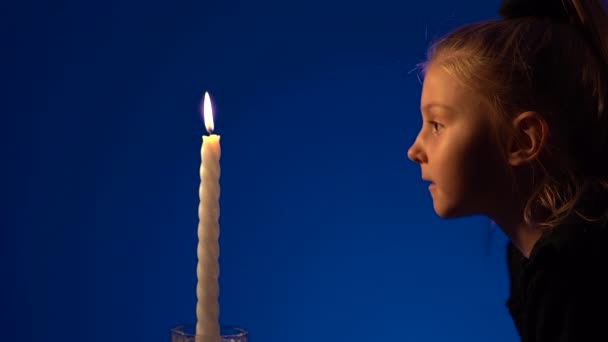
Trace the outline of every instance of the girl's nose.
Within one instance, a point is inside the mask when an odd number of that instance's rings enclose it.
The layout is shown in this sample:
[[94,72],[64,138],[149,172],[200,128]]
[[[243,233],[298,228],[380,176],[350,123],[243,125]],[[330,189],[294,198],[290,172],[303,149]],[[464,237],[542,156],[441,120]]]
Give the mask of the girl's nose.
[[414,162],[421,164],[421,163],[425,162],[426,158],[424,154],[424,153],[420,147],[417,139],[414,143],[408,150],[407,154],[409,159],[413,161]]

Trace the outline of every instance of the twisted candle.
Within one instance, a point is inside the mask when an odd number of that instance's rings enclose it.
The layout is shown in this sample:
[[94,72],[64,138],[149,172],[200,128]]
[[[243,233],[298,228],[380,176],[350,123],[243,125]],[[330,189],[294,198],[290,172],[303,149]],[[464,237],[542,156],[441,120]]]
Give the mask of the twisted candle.
[[[201,150],[201,157],[198,216],[199,214],[198,237],[199,241],[197,251],[198,260],[197,269],[197,300],[196,313],[197,317],[196,332],[196,342],[220,342],[219,311],[219,285],[218,281],[219,273],[219,217],[220,211],[219,204],[220,188],[219,184],[220,170],[219,160],[221,152],[219,136],[212,134],[208,136],[203,136],[203,144]],[[207,122],[207,106],[211,110],[208,94],[205,94],[205,118],[209,133],[214,129],[211,115],[211,123]]]

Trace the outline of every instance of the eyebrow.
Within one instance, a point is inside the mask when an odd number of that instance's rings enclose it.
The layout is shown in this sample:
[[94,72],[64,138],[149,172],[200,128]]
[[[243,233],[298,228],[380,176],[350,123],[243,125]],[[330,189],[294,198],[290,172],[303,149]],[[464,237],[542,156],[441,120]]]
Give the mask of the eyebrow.
[[456,111],[453,107],[446,105],[438,103],[429,103],[421,107],[421,112],[425,112],[428,111],[433,108],[436,107],[442,108],[450,112],[454,112]]

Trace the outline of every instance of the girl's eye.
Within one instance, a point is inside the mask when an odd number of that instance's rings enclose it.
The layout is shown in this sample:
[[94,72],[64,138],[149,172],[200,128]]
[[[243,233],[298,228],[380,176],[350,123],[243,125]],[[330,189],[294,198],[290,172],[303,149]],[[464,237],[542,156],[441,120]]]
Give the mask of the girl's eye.
[[444,126],[434,121],[429,121],[429,125],[430,123],[433,129],[433,132],[437,133],[442,127]]

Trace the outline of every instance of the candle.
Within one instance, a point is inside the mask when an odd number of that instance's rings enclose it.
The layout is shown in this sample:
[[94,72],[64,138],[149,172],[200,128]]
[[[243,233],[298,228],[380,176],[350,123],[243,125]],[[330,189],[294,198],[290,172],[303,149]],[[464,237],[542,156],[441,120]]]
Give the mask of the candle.
[[210,135],[202,137],[199,197],[199,208],[198,243],[197,254],[198,258],[197,271],[197,302],[196,313],[197,317],[196,332],[196,342],[220,342],[219,316],[219,285],[218,281],[219,271],[219,245],[218,241],[219,235],[219,201],[220,189],[219,185],[220,167],[219,163],[220,155],[220,136],[212,133],[214,126],[212,109],[209,95],[206,91],[204,99],[203,112],[205,125]]

